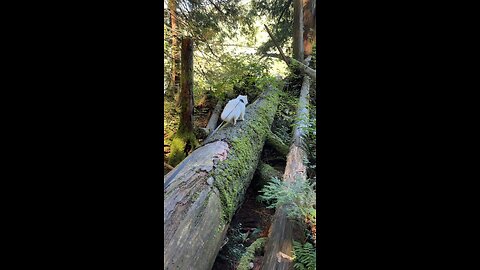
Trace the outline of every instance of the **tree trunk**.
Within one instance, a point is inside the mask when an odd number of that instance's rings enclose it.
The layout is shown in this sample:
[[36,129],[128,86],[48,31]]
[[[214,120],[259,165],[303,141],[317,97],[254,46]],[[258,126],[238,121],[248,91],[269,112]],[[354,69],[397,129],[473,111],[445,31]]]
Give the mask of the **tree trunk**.
[[197,149],[164,177],[164,269],[187,269],[210,270],[224,238],[229,224],[235,212],[243,200],[246,190],[249,185],[259,161],[261,152],[279,103],[279,89],[270,88],[255,102],[247,106],[245,117],[245,121],[238,122],[235,127],[227,127],[216,132],[204,145]]
[[294,12],[293,35],[293,58],[297,60],[298,61],[303,62],[304,58],[304,54],[303,50],[304,46],[303,41],[303,0],[293,0]]
[[174,97],[177,95],[178,90],[178,86],[180,79],[178,72],[178,67],[180,61],[178,51],[178,40],[177,42],[178,36],[177,24],[176,15],[177,17],[176,10],[176,4],[175,0],[169,0],[169,4],[168,2],[170,12],[171,26],[172,37],[171,40],[171,48],[172,66],[170,82],[170,92],[169,96]]
[[185,37],[182,41],[182,53],[181,64],[182,71],[181,82],[181,91],[178,99],[181,112],[180,113],[180,118],[179,127],[172,139],[171,151],[169,158],[169,163],[174,167],[179,163],[199,144],[194,133],[193,122],[193,111],[194,107],[193,96],[193,43],[191,38]]
[[181,55],[182,53],[181,62],[181,66],[182,70],[181,75],[181,90],[179,98],[179,102],[181,109],[181,115],[178,132],[182,133],[186,132],[187,133],[193,132],[193,111],[194,107],[193,94],[193,43],[191,37],[186,37],[182,39]]
[[[280,206],[276,210],[270,230],[270,232],[265,249],[265,255],[262,269],[267,270],[286,270],[292,268],[292,235],[294,223],[287,218],[287,214],[284,206]],[[304,76],[297,113],[297,121],[293,137],[294,142],[290,148],[290,151],[287,157],[287,162],[284,173],[283,180],[287,182],[294,182],[298,177],[306,179],[306,167],[302,161],[308,156],[302,148],[303,138],[305,133],[304,129],[308,124],[308,96],[310,81],[310,77]]]
[[303,0],[304,8],[303,12],[304,16],[303,15],[304,23],[303,43],[304,45],[304,57],[308,57],[312,54],[313,44],[316,40],[316,34],[314,30],[315,24],[315,22],[316,24],[314,11],[315,7],[315,0]]

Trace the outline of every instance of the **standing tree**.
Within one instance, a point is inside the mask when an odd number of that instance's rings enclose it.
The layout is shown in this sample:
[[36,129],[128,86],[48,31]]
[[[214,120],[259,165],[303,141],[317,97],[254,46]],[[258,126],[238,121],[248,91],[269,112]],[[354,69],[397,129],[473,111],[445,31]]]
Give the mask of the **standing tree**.
[[171,33],[171,53],[172,61],[170,83],[169,95],[168,96],[172,98],[176,96],[177,92],[177,86],[179,82],[178,69],[179,60],[178,49],[178,41],[177,43],[178,37],[176,7],[176,0],[169,0],[170,21]]
[[170,159],[170,165],[175,166],[184,159],[189,152],[199,145],[199,144],[193,132],[193,111],[194,107],[193,94],[193,40],[189,37],[185,37],[182,39],[181,54],[181,91],[178,99],[181,110],[180,121],[178,130],[173,139],[172,143]]
[[293,58],[298,61],[303,62],[304,58],[303,29],[303,0],[293,0],[294,9],[294,13],[293,36]]
[[304,46],[304,54],[305,58],[312,54],[313,45],[316,41],[316,25],[315,0],[303,0],[304,6],[303,14],[304,28],[303,38]]
[[180,122],[178,131],[181,133],[188,133],[193,132],[193,43],[191,37],[184,37],[182,40],[181,55],[182,53],[181,64],[182,71],[181,82],[181,91],[179,99],[180,100],[181,114]]

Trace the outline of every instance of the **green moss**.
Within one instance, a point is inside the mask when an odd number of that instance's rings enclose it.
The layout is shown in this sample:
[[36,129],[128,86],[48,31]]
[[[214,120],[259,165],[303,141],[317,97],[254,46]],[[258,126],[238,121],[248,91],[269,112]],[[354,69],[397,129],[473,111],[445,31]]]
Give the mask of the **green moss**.
[[182,160],[186,158],[185,148],[187,144],[192,145],[193,149],[197,147],[199,144],[194,134],[192,133],[182,133],[178,132],[177,134],[173,136],[171,146],[171,150],[169,158],[169,163],[174,167],[179,164]]
[[184,151],[186,144],[186,143],[182,138],[176,137],[175,138],[174,137],[170,146],[170,151],[169,162],[172,166],[176,166],[177,165],[184,159],[185,159],[186,155]]
[[265,237],[263,238],[259,238],[248,247],[245,254],[244,254],[240,260],[237,270],[249,270],[249,263],[252,262],[256,252],[258,252],[263,249],[264,246],[267,238]]

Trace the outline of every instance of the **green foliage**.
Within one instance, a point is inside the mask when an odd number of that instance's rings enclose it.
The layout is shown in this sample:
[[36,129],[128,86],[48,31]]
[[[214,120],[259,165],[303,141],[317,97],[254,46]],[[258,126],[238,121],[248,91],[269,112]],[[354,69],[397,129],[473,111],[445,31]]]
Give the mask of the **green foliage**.
[[186,142],[182,139],[177,137],[172,140],[170,147],[169,164],[175,167],[178,164],[184,159],[185,159],[186,155],[184,151],[186,144]]
[[268,72],[272,64],[272,59],[264,59],[260,60],[258,56],[250,55],[237,55],[231,54],[224,52],[221,56],[221,62],[212,62],[213,59],[204,53],[198,53],[195,68],[198,72],[195,73],[195,90],[200,93],[211,92],[217,99],[229,99],[234,98],[240,94],[244,95],[248,95],[249,103],[252,103],[266,87],[265,86],[269,84],[276,86],[278,81]]
[[177,0],[176,4],[177,20],[181,22],[181,26],[188,35],[201,37],[205,39],[213,35],[228,35],[241,25],[248,27],[250,23],[249,20],[245,20],[246,12],[245,7],[239,4],[241,0],[198,0],[194,1],[190,0]]
[[[252,0],[250,16],[265,16],[269,19],[267,25],[271,31],[277,42],[282,48],[287,55],[289,55],[291,50],[291,38],[293,35],[293,8],[292,1],[262,0]],[[260,54],[264,54],[270,51],[274,51],[277,52],[271,39],[260,46],[258,52]]]
[[259,238],[249,246],[246,250],[245,254],[241,257],[237,270],[249,270],[249,263],[253,261],[255,254],[256,253],[262,250],[265,244],[267,238]]
[[169,164],[174,167],[179,164],[182,160],[186,158],[187,153],[189,149],[191,150],[198,146],[198,142],[194,134],[194,133],[177,132],[173,137],[170,147],[171,151],[169,157]]
[[293,123],[296,112],[296,107],[298,102],[298,98],[296,98],[288,93],[282,91],[281,95],[279,107],[276,113],[274,122],[272,126],[272,132],[282,139],[282,141],[287,142],[291,141],[291,127]]
[[294,253],[295,260],[294,263],[294,269],[301,270],[312,270],[316,269],[316,251],[312,244],[308,242],[306,242],[303,246],[300,242],[293,241]]
[[270,182],[265,185],[260,192],[264,195],[259,195],[259,199],[270,205],[266,208],[276,208],[283,205],[287,208],[288,217],[292,219],[300,219],[315,216],[316,211],[313,207],[316,203],[316,195],[314,190],[315,184],[301,178],[297,178],[295,182],[286,182],[276,178],[272,178]]

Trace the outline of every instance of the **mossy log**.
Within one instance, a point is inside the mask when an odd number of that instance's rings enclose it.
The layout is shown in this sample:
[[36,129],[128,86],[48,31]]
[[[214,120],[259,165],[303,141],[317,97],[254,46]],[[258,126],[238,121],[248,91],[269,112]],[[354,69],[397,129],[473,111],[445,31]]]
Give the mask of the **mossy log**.
[[260,161],[257,168],[258,175],[260,179],[260,180],[258,184],[262,186],[269,182],[272,178],[277,177],[275,178],[281,179],[283,174],[268,164],[264,163],[265,162]]
[[[265,249],[265,255],[262,270],[284,270],[291,269],[293,265],[292,256],[292,244],[294,223],[287,218],[287,213],[284,205],[277,208],[273,219]],[[308,97],[310,82],[309,76],[304,76],[297,112],[297,119],[299,119],[296,123],[293,135],[293,143],[290,148],[290,151],[287,157],[287,162],[284,173],[283,180],[287,182],[292,182],[299,178],[306,179],[306,167],[303,160],[307,157],[306,153],[302,147],[305,133],[305,128],[308,124]]]
[[283,142],[281,138],[280,138],[276,135],[274,133],[270,132],[267,136],[267,142],[266,140],[267,145],[271,146],[272,147],[281,154],[285,157],[287,156],[289,151],[289,147]]
[[268,133],[271,127],[279,102],[279,90],[271,87],[259,99],[246,108],[245,121],[237,122],[236,126],[227,126],[206,140],[204,145],[197,149],[164,177],[164,269],[187,269],[210,270],[221,246],[229,224],[235,212],[243,200],[256,168]]

